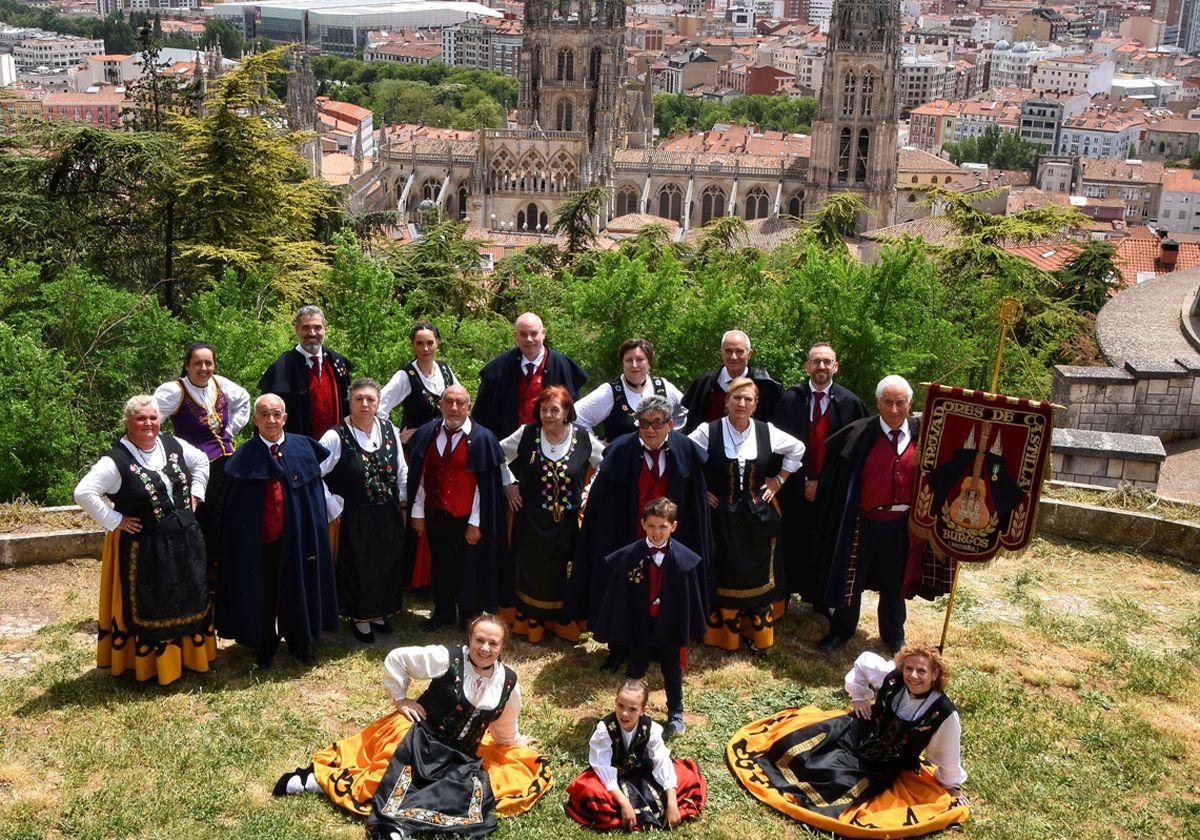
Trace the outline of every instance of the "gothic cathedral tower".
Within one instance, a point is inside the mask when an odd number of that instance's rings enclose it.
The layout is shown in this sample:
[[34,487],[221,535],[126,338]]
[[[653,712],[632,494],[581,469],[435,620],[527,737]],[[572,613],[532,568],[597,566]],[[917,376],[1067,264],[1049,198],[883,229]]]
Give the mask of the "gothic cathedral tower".
[[830,23],[824,78],[813,128],[809,178],[813,195],[818,201],[835,192],[850,191],[860,194],[869,209],[871,218],[860,220],[860,228],[878,228],[893,224],[895,212],[899,102],[895,87],[900,73],[900,35],[899,6],[896,0],[835,0]]
[[544,131],[576,132],[583,137],[584,161],[580,161],[583,186],[608,182],[621,111],[621,90],[624,61],[625,0],[526,0],[517,115],[519,129],[539,128]]

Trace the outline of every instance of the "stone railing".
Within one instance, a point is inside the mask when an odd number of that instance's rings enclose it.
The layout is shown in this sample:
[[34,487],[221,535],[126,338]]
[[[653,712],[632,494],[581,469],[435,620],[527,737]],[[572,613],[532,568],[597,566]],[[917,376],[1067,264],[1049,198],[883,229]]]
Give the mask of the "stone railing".
[[1098,367],[1057,366],[1054,371],[1051,400],[1066,407],[1056,413],[1055,428],[1134,435],[1152,435],[1165,443],[1197,436],[1200,432],[1200,354],[1167,361],[1132,359],[1126,361],[1123,367]]
[[1160,469],[1166,455],[1161,439],[1153,436],[1082,430],[1069,428],[1056,428],[1053,432],[1051,447],[1052,459],[1052,476],[1054,480],[1109,487],[1127,484],[1137,488],[1153,491],[1157,490]]

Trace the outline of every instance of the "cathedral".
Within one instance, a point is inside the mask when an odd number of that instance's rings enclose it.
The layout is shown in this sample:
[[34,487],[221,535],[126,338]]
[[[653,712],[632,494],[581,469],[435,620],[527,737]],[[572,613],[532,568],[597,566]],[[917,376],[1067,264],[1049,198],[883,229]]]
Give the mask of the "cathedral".
[[824,78],[811,138],[786,145],[782,151],[709,149],[699,146],[653,146],[653,106],[649,83],[630,84],[625,77],[625,0],[526,0],[516,127],[465,132],[399,126],[382,132],[377,159],[353,184],[355,205],[367,209],[402,209],[412,218],[431,208],[467,221],[470,229],[538,235],[548,230],[557,208],[577,190],[594,185],[608,187],[610,198],[599,225],[632,212],[676,221],[684,233],[722,215],[737,215],[749,220],[810,213],[831,193],[849,191],[860,194],[869,210],[859,228],[883,228],[895,220],[900,32],[898,5],[887,0],[834,0]]

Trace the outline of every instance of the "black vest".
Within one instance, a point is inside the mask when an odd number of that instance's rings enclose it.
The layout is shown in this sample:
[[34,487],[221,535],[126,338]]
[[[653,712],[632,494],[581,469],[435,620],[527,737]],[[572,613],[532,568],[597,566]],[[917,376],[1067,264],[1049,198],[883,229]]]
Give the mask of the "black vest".
[[[613,396],[613,405],[603,422],[604,426],[604,440],[609,443],[622,435],[636,431],[636,427],[632,409],[629,404],[622,377],[618,377],[609,383]],[[664,380],[660,377],[650,376],[654,395],[666,397],[667,393]]]
[[732,509],[741,501],[756,498],[766,478],[777,475],[782,465],[782,457],[772,451],[768,423],[751,418],[751,422],[756,441],[757,454],[754,460],[746,463],[744,474],[739,473],[737,460],[728,458],[725,449],[723,419],[709,422],[708,435],[707,459],[704,467],[709,491],[716,495],[722,507]]
[[[426,387],[419,374],[415,359],[402,369],[409,379],[410,391],[407,397],[401,403],[404,411],[402,429],[416,429],[435,419],[441,419],[440,403],[441,395],[435,394]],[[441,372],[445,386],[448,387],[455,381],[449,365],[439,360],[434,361]]]
[[116,465],[121,478],[121,487],[111,496],[115,510],[125,516],[141,519],[143,534],[155,531],[158,522],[175,510],[184,510],[191,514],[191,477],[180,444],[174,436],[162,434],[158,437],[163,444],[167,463],[164,471],[170,481],[171,496],[167,492],[167,488],[160,474],[143,466],[123,444],[117,442],[107,454]]
[[652,719],[646,715],[640,715],[627,749],[624,741],[620,725],[614,712],[605,717],[603,721],[611,741],[612,749],[612,765],[619,775],[641,772],[651,772],[654,762],[647,752]]
[[518,482],[524,504],[532,506],[529,511],[545,511],[558,523],[567,515],[578,516],[591,453],[591,437],[572,426],[566,432],[574,438],[568,453],[562,460],[555,462],[547,458],[541,448],[542,428],[536,424],[529,424],[524,431],[511,469]]
[[873,731],[862,741],[859,754],[883,766],[892,766],[917,771],[920,758],[939,726],[957,710],[951,700],[943,693],[933,701],[920,717],[911,721],[902,720],[892,708],[893,700],[906,688],[900,670],[896,669],[885,678],[873,704],[871,723]]
[[342,497],[347,507],[361,507],[396,503],[397,497],[396,481],[399,462],[398,443],[391,423],[380,421],[381,446],[373,452],[367,452],[359,445],[347,418],[335,427],[341,443],[341,455],[336,466],[325,478],[330,491]]
[[504,669],[504,679],[501,697],[494,710],[477,710],[464,695],[463,682],[466,660],[461,646],[450,649],[449,668],[445,674],[432,680],[418,701],[428,713],[423,723],[440,741],[469,755],[475,753],[489,725],[500,717],[517,682],[517,674],[500,662],[495,666]]

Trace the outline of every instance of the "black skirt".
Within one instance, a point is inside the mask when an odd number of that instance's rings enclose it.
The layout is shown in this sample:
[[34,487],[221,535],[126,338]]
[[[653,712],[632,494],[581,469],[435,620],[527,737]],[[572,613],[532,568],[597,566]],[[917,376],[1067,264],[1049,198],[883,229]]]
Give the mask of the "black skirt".
[[210,472],[206,490],[205,500],[197,509],[195,515],[204,538],[208,563],[208,575],[211,588],[215,589],[215,582],[221,563],[221,555],[223,543],[220,527],[227,484],[226,465],[230,456],[223,456],[210,462]]
[[388,838],[393,831],[402,836],[422,832],[458,834],[475,837],[487,835],[496,829],[495,800],[489,777],[480,760],[440,741],[422,723],[413,726],[398,745],[379,784],[367,822],[368,835],[373,838]]
[[845,809],[870,799],[891,786],[904,768],[898,763],[873,760],[871,746],[875,729],[874,723],[850,713],[825,720],[790,733],[772,745],[757,761],[773,787],[796,798],[802,807],[835,818]]
[[399,611],[403,605],[403,590],[407,581],[405,574],[405,528],[400,510],[393,504],[345,507],[341,516],[336,565],[336,581],[340,612],[343,616],[361,620],[379,618]]
[[743,497],[731,508],[723,506],[715,511],[712,518],[716,555],[715,571],[717,582],[716,604],[722,608],[748,610],[763,606],[784,597],[787,591],[785,577],[778,550],[781,527],[781,519],[777,506],[772,503],[753,502]]
[[142,640],[165,641],[203,633],[210,621],[208,569],[204,537],[191,509],[181,508],[169,513],[149,528],[136,535],[122,533],[119,546],[119,566],[125,627]]
[[553,621],[566,621],[565,602],[568,566],[574,554],[579,530],[579,519],[576,511],[570,510],[562,520],[556,522],[551,514],[542,510],[531,510],[527,501],[525,509],[516,514],[513,530],[514,559],[516,578],[515,584],[517,605],[525,615]]

